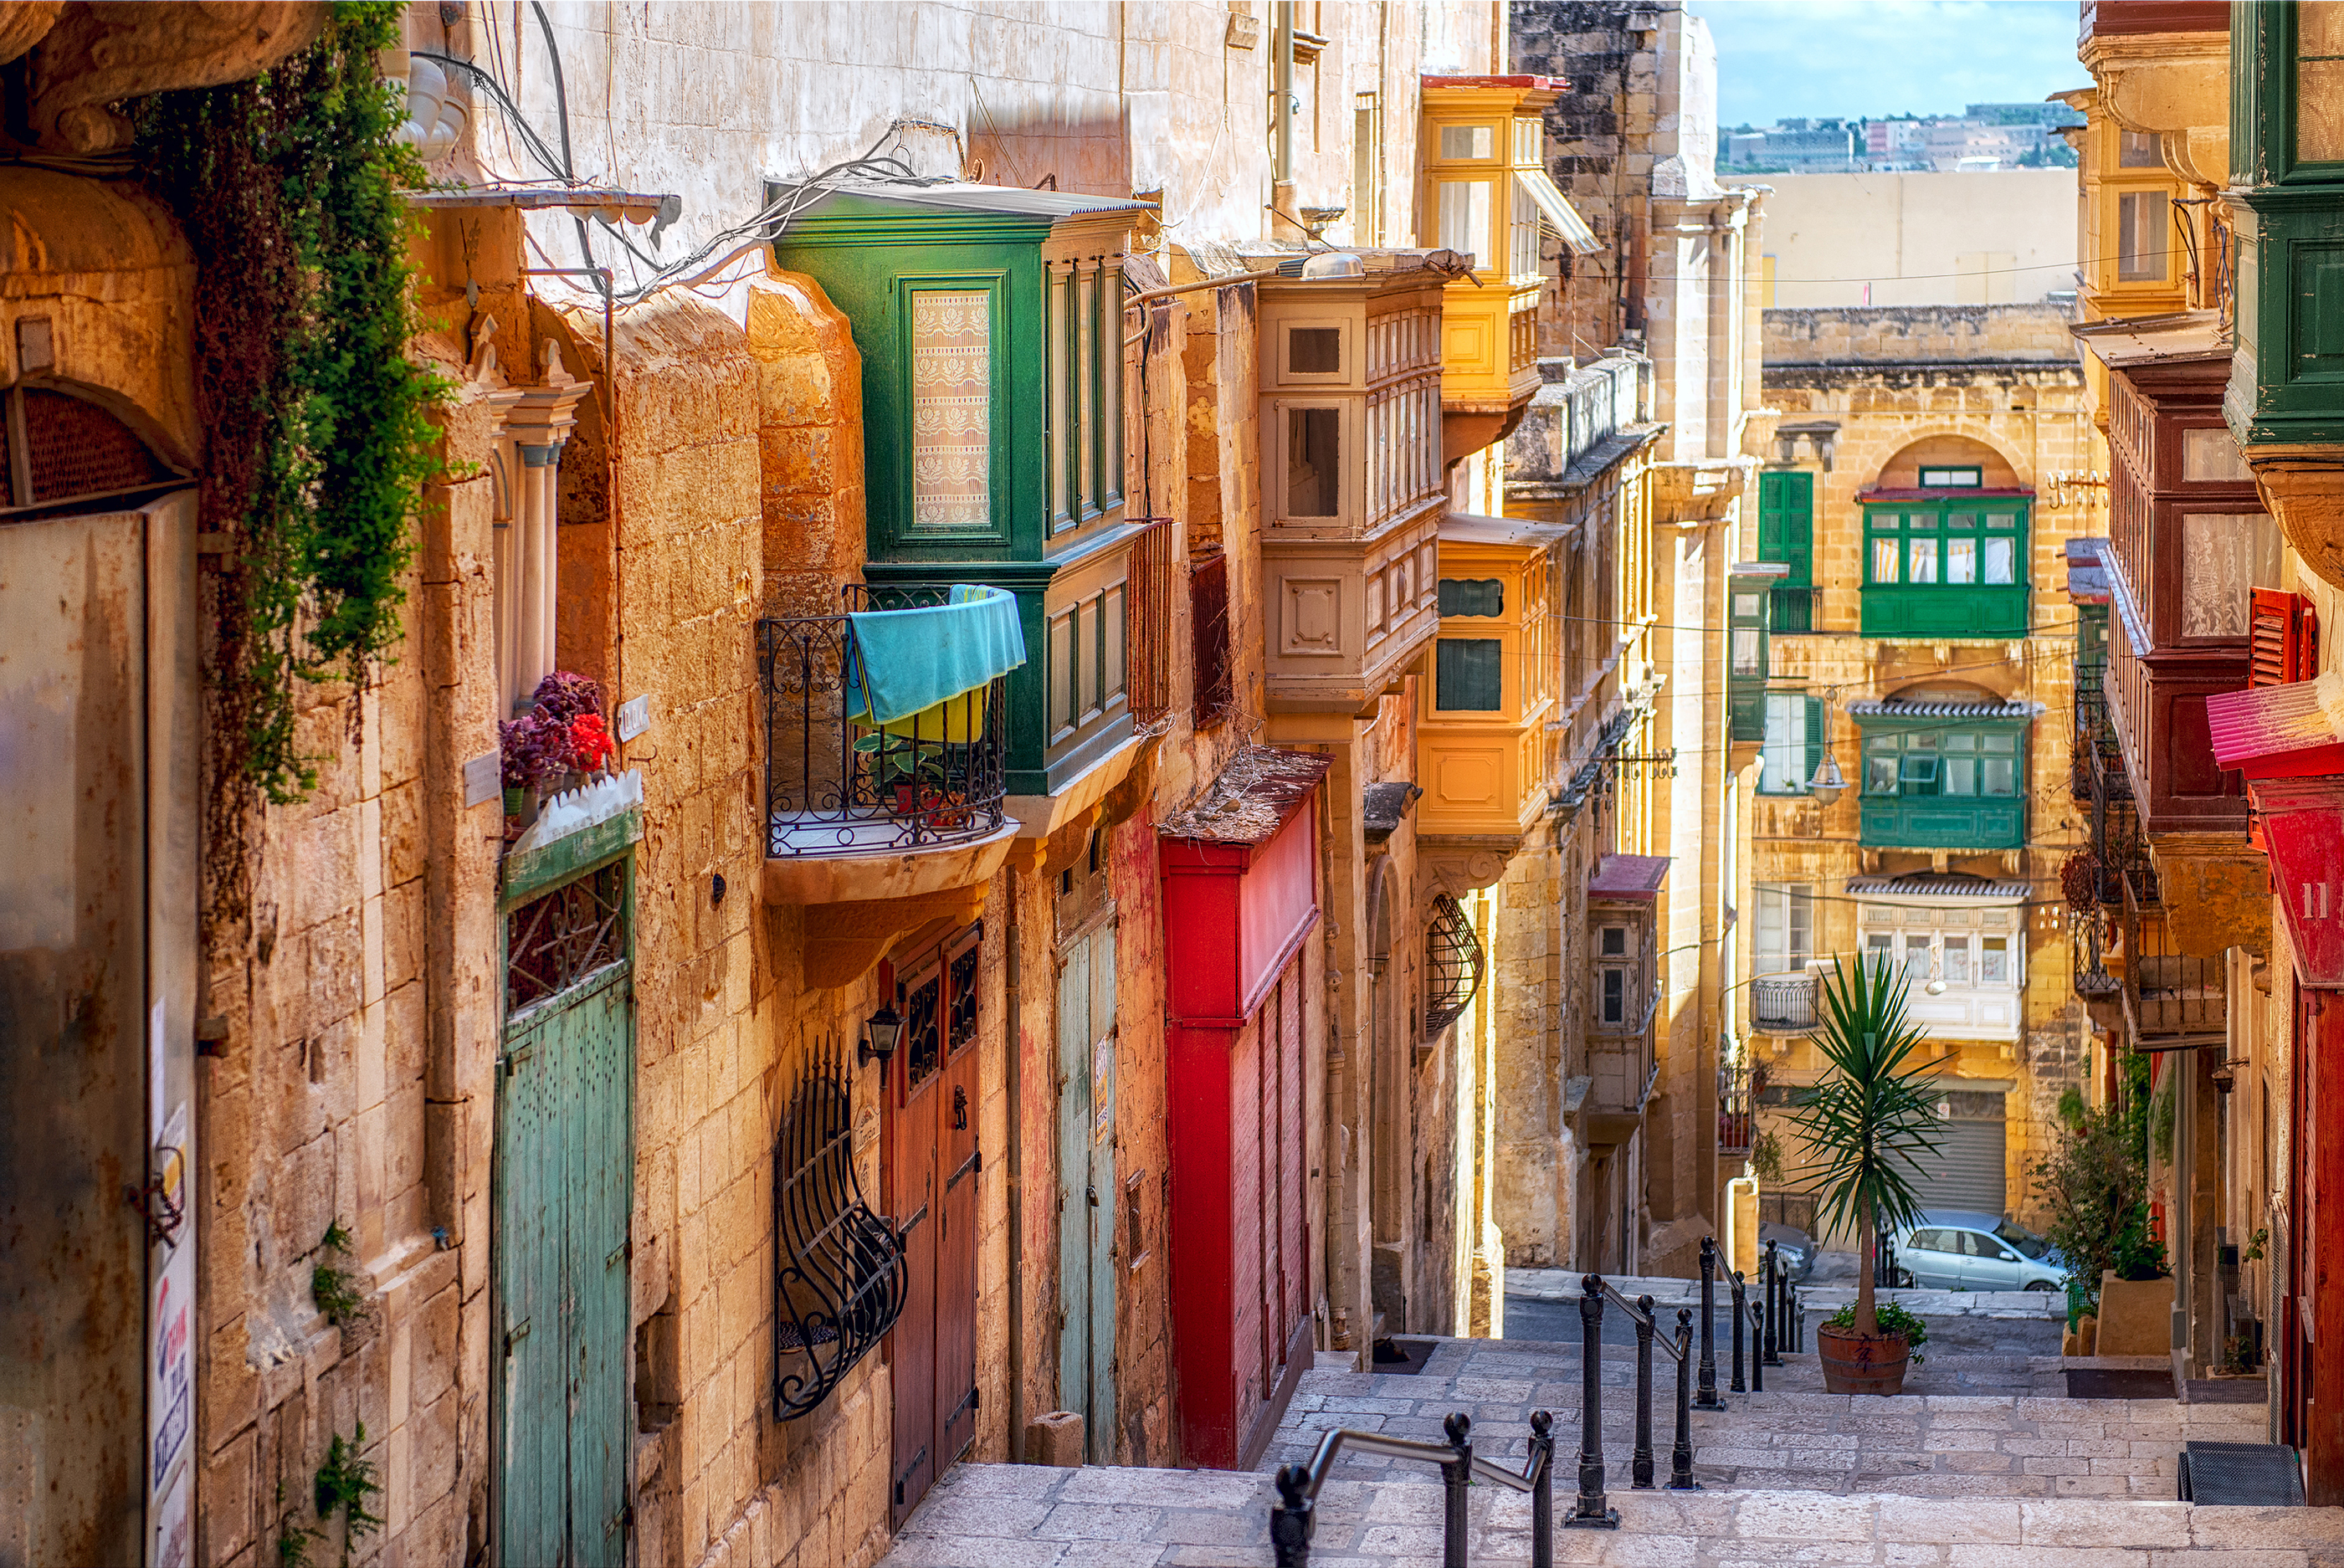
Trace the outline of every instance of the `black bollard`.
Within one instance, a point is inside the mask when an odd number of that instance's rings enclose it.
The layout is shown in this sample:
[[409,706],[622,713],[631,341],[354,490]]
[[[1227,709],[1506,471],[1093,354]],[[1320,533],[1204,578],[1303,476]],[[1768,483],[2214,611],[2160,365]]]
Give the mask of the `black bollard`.
[[1748,1306],[1753,1340],[1751,1364],[1751,1392],[1760,1392],[1763,1391],[1763,1371],[1764,1363],[1763,1357],[1758,1353],[1758,1347],[1764,1336],[1764,1307],[1761,1301],[1753,1301]]
[[1618,1528],[1618,1512],[1607,1507],[1604,1489],[1605,1469],[1601,1447],[1601,1323],[1603,1307],[1601,1278],[1592,1273],[1583,1276],[1580,1308],[1583,1330],[1581,1441],[1579,1460],[1579,1490],[1573,1511],[1564,1522],[1566,1528]]
[[1780,1285],[1778,1243],[1769,1240],[1765,1245],[1761,1262],[1763,1321],[1760,1344],[1760,1358],[1764,1365],[1779,1366],[1778,1323],[1779,1289]]
[[1443,1568],[1467,1568],[1468,1519],[1468,1488],[1470,1482],[1472,1447],[1470,1438],[1470,1419],[1462,1411],[1451,1413],[1444,1419],[1444,1431],[1458,1458],[1442,1465],[1445,1502],[1443,1534]]
[[1788,1347],[1793,1352],[1804,1353],[1805,1328],[1803,1310],[1798,1292],[1786,1282],[1783,1290],[1786,1327],[1788,1333]]
[[1692,1474],[1692,1449],[1691,1438],[1690,1406],[1691,1367],[1692,1334],[1689,1309],[1678,1309],[1675,1424],[1670,1490],[1702,1490]]
[[1314,1502],[1306,1493],[1308,1472],[1303,1465],[1288,1464],[1281,1467],[1274,1479],[1280,1501],[1272,1507],[1270,1529],[1275,1568],[1307,1568],[1310,1541],[1315,1531]]
[[1702,1277],[1702,1298],[1700,1340],[1699,1381],[1694,1403],[1697,1408],[1714,1411],[1724,1408],[1716,1388],[1716,1365],[1713,1342],[1714,1281],[1717,1264],[1715,1239],[1704,1237],[1700,1245],[1700,1263]]
[[1731,1373],[1729,1391],[1746,1392],[1744,1376],[1744,1330],[1746,1319],[1746,1289],[1743,1272],[1735,1270],[1730,1274],[1732,1313]]
[[1637,1338],[1635,1444],[1632,1464],[1632,1486],[1636,1489],[1651,1489],[1655,1482],[1652,1425],[1652,1355],[1655,1329],[1652,1297],[1644,1294],[1637,1300],[1641,1315],[1635,1325]]
[[1528,1442],[1532,1459],[1539,1468],[1531,1496],[1532,1524],[1531,1560],[1533,1568],[1553,1568],[1552,1482],[1554,1463],[1554,1441],[1551,1433],[1552,1417],[1548,1411],[1539,1410],[1531,1413],[1532,1434]]

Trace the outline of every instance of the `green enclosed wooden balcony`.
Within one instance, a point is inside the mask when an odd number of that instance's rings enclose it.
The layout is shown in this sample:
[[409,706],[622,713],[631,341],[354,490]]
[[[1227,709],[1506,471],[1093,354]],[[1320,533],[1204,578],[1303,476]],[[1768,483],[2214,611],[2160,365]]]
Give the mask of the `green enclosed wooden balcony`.
[[2008,639],[2026,636],[2029,623],[2028,524],[2031,491],[1976,488],[1977,469],[1947,471],[1974,482],[1965,485],[1866,491],[1858,496],[1866,514],[1861,632],[1869,637],[1935,640],[1968,637]]
[[1904,701],[1852,702],[1847,708],[1864,737],[1860,843],[1866,847],[1988,851],[2021,848],[2026,844],[2026,754],[2028,727],[2041,707],[2034,703]]

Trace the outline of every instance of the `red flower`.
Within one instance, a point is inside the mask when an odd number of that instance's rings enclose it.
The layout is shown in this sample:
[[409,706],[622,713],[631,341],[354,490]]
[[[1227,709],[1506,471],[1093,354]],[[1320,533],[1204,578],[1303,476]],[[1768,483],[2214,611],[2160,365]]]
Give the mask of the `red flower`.
[[598,713],[581,713],[571,719],[568,730],[571,747],[573,765],[581,771],[590,771],[599,766],[615,752],[615,744],[608,733],[603,720]]

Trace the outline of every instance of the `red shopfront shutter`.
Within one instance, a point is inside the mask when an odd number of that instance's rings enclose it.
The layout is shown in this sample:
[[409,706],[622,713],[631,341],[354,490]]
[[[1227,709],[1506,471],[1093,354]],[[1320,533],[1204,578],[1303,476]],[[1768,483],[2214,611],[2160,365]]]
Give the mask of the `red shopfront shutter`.
[[2318,632],[2316,612],[2307,597],[2282,590],[2253,589],[2249,635],[2249,688],[2282,684],[2313,678],[2318,673]]

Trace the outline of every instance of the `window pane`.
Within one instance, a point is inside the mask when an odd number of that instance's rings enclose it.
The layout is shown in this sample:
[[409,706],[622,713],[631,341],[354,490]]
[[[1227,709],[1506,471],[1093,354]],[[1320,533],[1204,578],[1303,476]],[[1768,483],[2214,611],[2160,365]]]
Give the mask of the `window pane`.
[[1947,524],[1949,528],[1961,531],[1974,531],[1976,525],[1976,514],[1970,512],[1955,512],[1947,516]]
[[1755,593],[1736,593],[1733,597],[1733,615],[1737,619],[1754,620],[1761,615],[1762,595]]
[[1995,512],[1986,514],[1985,520],[1985,525],[1989,530],[2003,531],[2014,529],[2016,524],[2016,514],[2012,512]]
[[1902,761],[1900,776],[1906,794],[1935,794],[1941,760],[1935,756],[1906,755]]
[[[2297,66],[2296,158],[2302,163],[2344,160],[2344,60],[2299,60]],[[2318,0],[2309,0],[2300,7],[2308,18]]]
[[1513,162],[1524,165],[1538,165],[1541,160],[1541,143],[1543,123],[1541,119],[1534,117],[1523,117],[1513,120],[1514,147]]
[[1051,511],[1054,526],[1062,526],[1070,514],[1070,491],[1072,424],[1070,357],[1073,349],[1068,302],[1071,283],[1062,275],[1052,277],[1048,303],[1049,389],[1049,453]]
[[1621,926],[1607,926],[1601,929],[1600,937],[1600,952],[1607,956],[1625,956],[1628,950],[1626,927]]
[[913,428],[913,529],[916,531],[952,531],[989,528],[990,382],[989,297],[986,291],[921,290],[914,294],[912,313]]
[[1442,639],[1437,644],[1436,673],[1436,708],[1446,711],[1495,712],[1501,708],[1502,686],[1501,641],[1498,639]]
[[1899,581],[1899,541],[1894,537],[1874,537],[1872,541],[1871,579],[1875,583],[1894,583]]
[[1625,973],[1618,968],[1607,968],[1602,971],[1601,1022],[1612,1024],[1625,1022]]
[[2157,132],[2120,131],[2118,167],[2131,168],[2154,168],[2162,167],[2161,138]]
[[1761,632],[1758,628],[1736,627],[1732,630],[1732,673],[1738,676],[1763,676],[1764,671],[1761,652]]
[[1527,187],[1519,179],[1513,182],[1512,200],[1510,212],[1510,254],[1509,265],[1510,272],[1517,275],[1541,271],[1539,210]]
[[1339,505],[1339,410],[1335,409],[1296,409],[1288,410],[1288,515],[1298,517],[1335,517]]
[[1996,733],[1985,735],[1982,739],[1982,748],[1986,754],[2015,754],[2017,736],[2007,733]]
[[2006,984],[2010,981],[2008,946],[2010,939],[2006,936],[1985,936],[1980,938],[1981,948],[1979,970],[1979,978],[1982,983]]
[[2016,764],[2014,759],[1989,757],[1983,762],[1984,794],[1989,796],[2010,796],[2016,794]]
[[1339,328],[1294,328],[1288,331],[1288,370],[1296,374],[1339,374],[1341,369],[1341,332]]
[[1976,793],[1976,761],[1968,757],[1947,757],[1945,764],[1944,794],[1950,795],[1971,795]]
[[1795,793],[1803,791],[1806,739],[1807,700],[1801,694],[1768,694],[1765,703],[1765,727],[1760,789],[1767,793]]
[[1943,976],[1949,985],[1967,985],[1970,977],[1970,939],[1965,937],[1947,937],[1943,944]]
[[2167,276],[2167,195],[2160,191],[2125,193],[2118,197],[2117,273],[2120,281],[2162,281]]
[[1438,584],[1440,613],[1444,616],[1453,615],[1494,617],[1503,614],[1503,582],[1496,579],[1460,580],[1442,578]]
[[1907,530],[1923,530],[1934,531],[1938,527],[1939,514],[1933,512],[1915,512],[1907,515]]
[[1929,975],[1931,967],[1931,938],[1925,936],[1909,935],[1904,939],[1904,966],[1907,976],[1916,980],[1924,979]]
[[1985,540],[1985,582],[1991,585],[2007,585],[2015,582],[2015,541],[2008,537],[1989,537]]
[[1489,180],[1438,181],[1437,187],[1440,247],[1472,256],[1477,268],[1486,268],[1497,261],[1491,248],[1491,193]]
[[1079,510],[1085,513],[1096,511],[1098,491],[1096,475],[1096,369],[1098,329],[1096,288],[1078,288],[1076,303],[1078,330],[1077,348],[1074,363],[1076,368],[1076,424],[1077,468],[1075,494]]
[[1915,538],[1910,542],[1908,582],[1915,583],[1935,583],[1938,576],[1939,541],[1933,538]]
[[1892,752],[1884,754],[1877,754],[1866,756],[1864,792],[1878,794],[1894,794],[1898,790],[1899,758]]
[[2248,632],[2252,588],[2278,586],[2281,543],[2278,529],[2272,520],[2259,513],[2184,514],[2182,540],[2183,572],[2182,636],[2244,637]]
[[1942,750],[1949,754],[1972,754],[1978,749],[1978,737],[1973,733],[1951,733],[1943,737]]
[[1894,512],[1875,511],[1869,515],[1870,527],[1875,531],[1894,530],[1900,526],[1901,514]]
[[1865,943],[1867,955],[1886,958],[1892,956],[1894,937],[1888,933],[1866,933]]
[[1122,275],[1119,269],[1103,269],[1099,275],[1098,407],[1096,420],[1099,455],[1099,490],[1102,506],[1121,497],[1123,482],[1121,408],[1123,366],[1121,297]]
[[2218,426],[2182,431],[2184,482],[2251,482],[2253,476],[2239,447],[2226,426]]
[[1494,156],[1494,127],[1486,125],[1466,126],[1450,125],[1440,127],[1440,157],[1444,159],[1471,159],[1489,158]]

